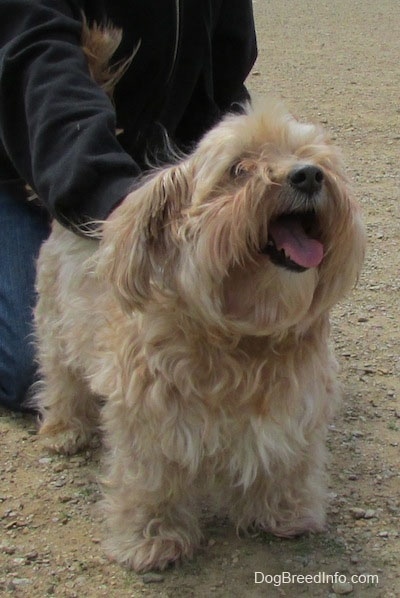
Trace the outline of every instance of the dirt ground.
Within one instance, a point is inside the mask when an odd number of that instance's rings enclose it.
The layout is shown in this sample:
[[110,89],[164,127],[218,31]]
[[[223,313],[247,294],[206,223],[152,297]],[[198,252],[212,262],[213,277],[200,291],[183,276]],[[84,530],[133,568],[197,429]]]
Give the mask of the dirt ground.
[[[333,337],[341,367],[344,395],[343,408],[330,430],[329,444],[332,457],[328,525],[327,533],[288,541],[266,536],[239,540],[227,522],[206,517],[207,547],[191,562],[156,576],[136,575],[108,561],[101,546],[102,528],[96,505],[99,495],[96,479],[101,455],[89,452],[69,459],[46,454],[37,440],[33,419],[0,411],[0,595],[22,597],[171,597],[273,597],[306,595],[332,598],[337,595],[390,598],[400,596],[400,493],[399,458],[400,428],[399,294],[400,280],[399,172],[400,142],[400,6],[398,0],[254,0],[259,42],[259,59],[249,79],[249,88],[257,95],[271,93],[282,97],[297,116],[324,124],[344,151],[354,190],[364,209],[370,247],[358,289],[333,313]],[[255,584],[255,571],[277,578]],[[294,580],[293,575],[312,575],[312,581]],[[336,585],[322,576],[336,574]],[[292,574],[280,580],[281,573]]]

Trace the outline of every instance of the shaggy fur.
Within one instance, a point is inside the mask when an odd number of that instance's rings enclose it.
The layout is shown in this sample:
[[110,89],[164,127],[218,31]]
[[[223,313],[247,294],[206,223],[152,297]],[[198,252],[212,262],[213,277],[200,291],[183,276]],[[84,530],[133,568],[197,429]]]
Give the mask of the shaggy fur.
[[[201,540],[198,503],[205,493],[227,509],[237,529],[259,528],[284,537],[323,529],[325,517],[325,435],[339,398],[336,363],[328,343],[330,310],[356,282],[364,256],[364,232],[357,206],[350,197],[340,154],[318,126],[297,122],[279,103],[271,101],[242,115],[229,116],[206,135],[192,154],[173,166],[155,170],[115,211],[103,225],[102,242],[81,238],[55,223],[49,240],[43,245],[38,266],[38,302],[35,317],[43,383],[37,399],[44,419],[40,432],[54,450],[70,454],[87,445],[101,420],[107,457],[104,506],[108,527],[108,552],[118,561],[138,571],[164,567],[184,557],[191,557]],[[294,259],[281,236],[287,233],[309,248],[313,258]],[[311,187],[306,183],[311,166]],[[323,247],[323,256],[314,256]]]

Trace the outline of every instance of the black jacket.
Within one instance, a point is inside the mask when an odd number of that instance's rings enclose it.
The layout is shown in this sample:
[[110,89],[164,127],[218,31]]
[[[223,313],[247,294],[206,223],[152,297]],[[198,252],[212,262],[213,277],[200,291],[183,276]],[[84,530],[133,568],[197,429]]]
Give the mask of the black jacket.
[[[115,205],[125,196],[144,167],[146,150],[160,146],[165,130],[178,148],[188,149],[235,103],[247,98],[244,82],[256,58],[256,45],[251,0],[0,0],[0,179],[20,178],[30,184],[54,216],[64,223],[106,218]],[[91,80],[81,45],[82,10],[89,21],[110,22],[123,29],[123,38],[114,60],[128,57],[140,40],[140,47],[129,68],[116,87],[113,106],[103,90]],[[123,129],[124,133],[116,138],[115,128]]]

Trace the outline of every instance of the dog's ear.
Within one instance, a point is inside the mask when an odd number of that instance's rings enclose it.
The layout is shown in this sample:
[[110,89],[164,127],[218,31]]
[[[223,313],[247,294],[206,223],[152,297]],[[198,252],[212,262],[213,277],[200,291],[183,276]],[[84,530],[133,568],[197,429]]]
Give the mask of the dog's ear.
[[183,207],[187,202],[191,192],[189,182],[191,180],[188,163],[182,162],[180,164],[160,170],[144,181],[140,187],[130,193],[103,224],[103,232],[98,257],[97,273],[103,278],[111,282],[118,297],[125,309],[143,308],[144,304],[163,289],[167,289],[172,278],[177,248],[177,229]]

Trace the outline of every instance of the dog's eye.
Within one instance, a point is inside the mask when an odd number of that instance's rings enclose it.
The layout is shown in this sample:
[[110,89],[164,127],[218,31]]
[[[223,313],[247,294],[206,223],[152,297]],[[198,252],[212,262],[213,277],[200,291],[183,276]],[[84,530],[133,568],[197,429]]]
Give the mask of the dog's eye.
[[232,179],[233,178],[240,176],[240,163],[235,163],[230,167],[229,174]]
[[230,177],[235,179],[241,177],[247,176],[249,173],[249,167],[247,163],[242,160],[241,161],[235,162],[231,167],[229,173],[230,173]]

